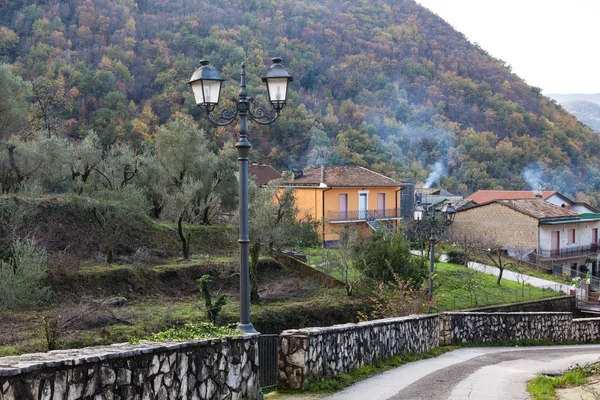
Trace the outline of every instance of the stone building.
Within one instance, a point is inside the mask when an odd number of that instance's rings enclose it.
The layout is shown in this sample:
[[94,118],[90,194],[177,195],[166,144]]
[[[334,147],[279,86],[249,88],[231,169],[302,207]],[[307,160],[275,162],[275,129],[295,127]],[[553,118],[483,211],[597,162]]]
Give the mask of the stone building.
[[594,277],[599,275],[598,266],[599,252],[598,231],[600,224],[600,214],[590,213],[579,214],[565,207],[561,207],[539,198],[509,199],[488,201],[457,212],[450,233],[453,241],[459,242],[465,239],[478,242],[485,247],[502,247],[509,255],[542,265],[558,274],[565,273],[572,276],[589,271]]

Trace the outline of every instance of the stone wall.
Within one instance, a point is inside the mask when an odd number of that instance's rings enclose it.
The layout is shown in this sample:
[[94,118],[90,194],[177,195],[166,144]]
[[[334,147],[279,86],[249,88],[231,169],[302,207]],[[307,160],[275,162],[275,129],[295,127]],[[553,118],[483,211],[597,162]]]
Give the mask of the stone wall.
[[491,203],[486,205],[478,206],[457,212],[454,221],[449,230],[450,232],[451,241],[460,241],[465,238],[478,238],[493,243],[502,243],[503,245],[520,248],[538,249],[538,220],[498,203]]
[[440,314],[439,330],[440,345],[467,343],[484,343],[506,341],[515,341],[528,339],[535,340],[549,340],[557,342],[572,341],[582,343],[600,340],[600,318],[573,319],[573,314],[565,312],[515,313],[492,313],[470,312]]
[[259,391],[258,374],[258,334],[239,337],[174,343],[143,342],[137,345],[125,344],[75,350],[65,350],[11,357],[0,358],[0,400],[64,400],[87,399],[102,400],[191,399],[225,399],[229,400],[246,399],[257,399]]
[[317,380],[321,377],[329,377],[353,370],[361,366],[372,364],[379,360],[387,359],[397,355],[426,352],[438,346],[438,315],[429,315],[386,319],[354,324],[348,324],[322,328],[312,328],[285,331],[280,335],[279,350],[279,364],[278,389],[305,389],[310,381]]
[[[279,346],[278,389],[306,389],[309,383],[324,377],[330,377],[398,355],[427,352],[440,345],[468,343],[483,343],[526,340],[575,341],[580,343],[600,341],[600,318],[573,319],[573,314],[568,312],[507,312],[493,313],[478,311],[470,311],[387,319],[355,324],[340,325],[323,328],[311,328],[281,332]],[[558,304],[571,304],[569,300]]]
[[445,313],[440,316],[440,344],[473,343],[483,343],[505,341],[514,341],[527,339],[536,340],[552,340],[557,341],[572,340],[572,313],[494,313],[460,312],[457,313]]
[[581,343],[598,341],[600,338],[600,318],[583,318],[573,320],[573,325],[572,340]]

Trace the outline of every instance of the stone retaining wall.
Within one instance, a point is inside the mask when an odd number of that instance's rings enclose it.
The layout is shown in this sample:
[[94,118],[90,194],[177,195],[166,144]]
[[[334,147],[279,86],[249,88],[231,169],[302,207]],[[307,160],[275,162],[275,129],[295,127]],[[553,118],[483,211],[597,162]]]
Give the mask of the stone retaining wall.
[[567,341],[573,341],[581,343],[596,341],[600,340],[600,318],[573,319],[573,315],[567,312],[515,313],[492,313],[470,312],[440,314],[439,330],[440,345],[467,343],[481,343],[507,341],[514,341],[527,339],[536,340],[549,340],[558,342]]
[[102,400],[191,399],[225,399],[229,400],[248,399],[257,399],[259,391],[258,374],[258,335],[248,335],[243,337],[172,343],[143,342],[137,345],[125,344],[75,350],[65,350],[11,357],[0,358],[0,400],[64,400],[87,399]]
[[546,340],[563,341],[572,339],[572,313],[491,313],[469,312],[459,312],[457,313],[447,313],[440,315],[440,344],[476,343],[482,343],[504,341],[514,341],[527,339],[536,340]]
[[379,360],[387,359],[397,355],[426,352],[438,346],[438,315],[433,315],[385,319],[355,324],[338,325],[324,328],[312,328],[285,331],[280,335],[279,348],[279,364],[278,389],[306,389],[308,383],[322,377],[329,377],[353,370],[361,366],[372,364]]
[[582,343],[596,341],[600,340],[600,318],[584,318],[582,319],[577,319],[573,320],[573,325],[572,340]]
[[395,355],[427,352],[440,345],[468,343],[482,343],[526,340],[549,340],[557,342],[574,341],[582,343],[600,340],[600,318],[574,319],[572,313],[564,312],[516,312],[490,313],[471,311],[407,317],[372,321],[364,323],[340,325],[324,328],[313,328],[283,331],[279,341],[278,389],[305,389],[311,381],[351,371],[361,366],[372,364],[379,360],[390,358]]

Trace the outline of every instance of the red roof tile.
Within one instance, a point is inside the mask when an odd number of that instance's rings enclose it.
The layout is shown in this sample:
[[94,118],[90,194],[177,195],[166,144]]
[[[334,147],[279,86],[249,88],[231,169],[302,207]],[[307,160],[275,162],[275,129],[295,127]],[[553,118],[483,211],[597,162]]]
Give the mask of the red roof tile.
[[320,186],[322,182],[329,187],[402,187],[403,185],[400,181],[387,177],[383,175],[362,167],[344,166],[338,167],[316,167],[304,170],[301,177],[294,178],[292,177],[281,179],[275,182],[283,186]]
[[537,219],[556,218],[564,218],[579,217],[579,214],[566,208],[560,207],[546,201],[540,198],[531,198],[527,199],[514,199],[494,200],[476,205],[458,212],[467,211],[474,208],[486,206],[493,203],[501,204],[522,213]]
[[253,176],[256,183],[261,186],[266,185],[271,181],[276,179],[281,178],[281,173],[280,173],[272,167],[268,165],[261,165],[253,164],[248,167],[249,174]]
[[[498,190],[480,190],[467,197],[467,200],[471,200],[478,204],[488,202],[493,200],[512,199],[527,199],[536,198],[536,192],[532,191],[520,191]],[[542,191],[542,199],[546,200],[557,192],[555,191]]]

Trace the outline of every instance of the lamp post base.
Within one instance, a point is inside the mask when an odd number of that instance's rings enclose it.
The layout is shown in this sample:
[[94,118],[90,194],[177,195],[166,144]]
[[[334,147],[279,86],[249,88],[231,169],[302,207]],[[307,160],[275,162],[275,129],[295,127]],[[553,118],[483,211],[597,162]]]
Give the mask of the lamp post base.
[[239,323],[236,328],[239,330],[240,330],[246,334],[253,334],[258,333],[253,326],[252,323],[249,323],[245,324]]

